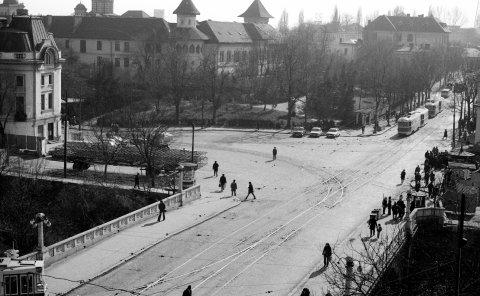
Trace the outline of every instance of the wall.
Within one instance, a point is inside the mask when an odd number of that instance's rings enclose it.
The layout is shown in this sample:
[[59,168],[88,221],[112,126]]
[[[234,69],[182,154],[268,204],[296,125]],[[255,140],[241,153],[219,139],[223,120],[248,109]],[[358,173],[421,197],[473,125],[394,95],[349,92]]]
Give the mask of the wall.
[[[142,222],[158,215],[158,207],[159,201],[152,204],[106,223],[64,240],[47,247],[44,254],[45,268],[56,262],[95,244],[104,239],[121,231],[122,230]],[[166,206],[167,211],[172,210],[189,203],[197,199],[201,198],[200,184],[186,189],[182,192],[164,199],[163,200]],[[20,257],[19,259],[28,260],[34,260],[38,254],[35,252]]]

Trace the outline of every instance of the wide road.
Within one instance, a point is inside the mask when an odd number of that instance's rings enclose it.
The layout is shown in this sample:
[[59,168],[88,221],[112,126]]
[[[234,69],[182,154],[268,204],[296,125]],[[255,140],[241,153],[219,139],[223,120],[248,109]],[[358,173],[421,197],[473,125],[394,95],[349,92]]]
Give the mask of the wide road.
[[[69,295],[131,295],[130,291],[143,295],[180,295],[189,284],[193,287],[193,295],[287,295],[312,269],[322,259],[321,250],[326,242],[336,244],[345,241],[360,227],[364,227],[371,209],[380,205],[383,193],[395,198],[399,192],[407,188],[398,185],[400,170],[406,168],[408,178],[412,177],[415,166],[423,161],[424,152],[437,145],[441,151],[447,149],[450,141],[441,141],[443,130],[451,126],[451,112],[444,111],[416,133],[406,138],[396,137],[396,127],[380,136],[370,137],[342,137],[335,139],[292,138],[284,134],[274,134],[231,132],[196,132],[196,149],[208,151],[209,163],[196,174],[202,188],[203,199],[220,195],[229,199],[229,192],[218,193],[218,178],[212,178],[211,165],[215,159],[220,165],[219,173],[227,176],[228,185],[235,178],[239,184],[239,199],[244,199],[248,181],[252,181],[257,199],[248,201],[202,224],[164,241],[91,283],[114,288],[110,292],[101,287],[86,285],[74,291]],[[181,147],[188,147],[191,134],[186,134],[176,142]],[[278,150],[277,161],[271,161],[272,150],[275,145]]]

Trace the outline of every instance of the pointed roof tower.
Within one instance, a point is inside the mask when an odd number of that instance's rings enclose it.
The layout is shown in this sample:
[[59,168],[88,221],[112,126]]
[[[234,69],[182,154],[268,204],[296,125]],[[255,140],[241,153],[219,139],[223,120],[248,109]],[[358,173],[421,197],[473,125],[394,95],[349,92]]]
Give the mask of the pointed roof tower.
[[243,14],[239,15],[239,17],[243,17],[245,23],[268,23],[269,19],[274,17],[268,13],[268,12],[260,0],[254,0],[252,4],[249,7]]
[[192,1],[193,0],[182,0],[182,1],[175,11],[174,10],[173,14],[180,15],[200,15],[200,13],[195,6]]

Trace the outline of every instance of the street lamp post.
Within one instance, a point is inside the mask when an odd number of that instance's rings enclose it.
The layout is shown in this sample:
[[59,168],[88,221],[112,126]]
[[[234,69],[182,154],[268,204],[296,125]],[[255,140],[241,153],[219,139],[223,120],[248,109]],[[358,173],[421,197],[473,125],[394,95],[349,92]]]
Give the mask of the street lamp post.
[[67,138],[68,114],[68,93],[66,90],[65,95],[65,111],[64,130],[64,178],[68,177],[67,176]]
[[37,259],[39,260],[43,260],[45,256],[43,256],[46,252],[47,251],[44,244],[43,226],[44,224],[48,227],[52,226],[50,222],[44,213],[37,213],[34,218],[30,222],[30,223],[33,227],[38,229],[38,234]]
[[193,120],[192,123],[192,144],[191,159],[192,164],[194,161],[194,144],[195,130],[195,126]]

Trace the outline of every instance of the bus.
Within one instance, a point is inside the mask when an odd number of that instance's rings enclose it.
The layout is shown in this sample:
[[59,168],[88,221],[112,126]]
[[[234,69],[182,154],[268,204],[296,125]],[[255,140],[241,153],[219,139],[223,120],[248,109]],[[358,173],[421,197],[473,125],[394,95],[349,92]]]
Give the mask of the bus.
[[432,118],[442,111],[442,101],[440,100],[432,100],[434,99],[427,101],[427,103],[425,103],[425,107],[429,110],[428,111],[429,118]]
[[410,135],[422,127],[427,123],[428,119],[428,109],[423,108],[419,108],[411,112],[409,112],[407,116],[399,118],[397,123],[398,125],[398,135],[402,136],[406,136]]
[[44,281],[44,262],[41,260],[20,260],[8,257],[0,257],[0,295],[17,296],[27,295],[36,296],[45,296],[49,295],[46,288],[46,284]]
[[441,92],[441,97],[446,98],[448,98],[450,95],[450,89],[446,88],[447,89],[442,89]]

